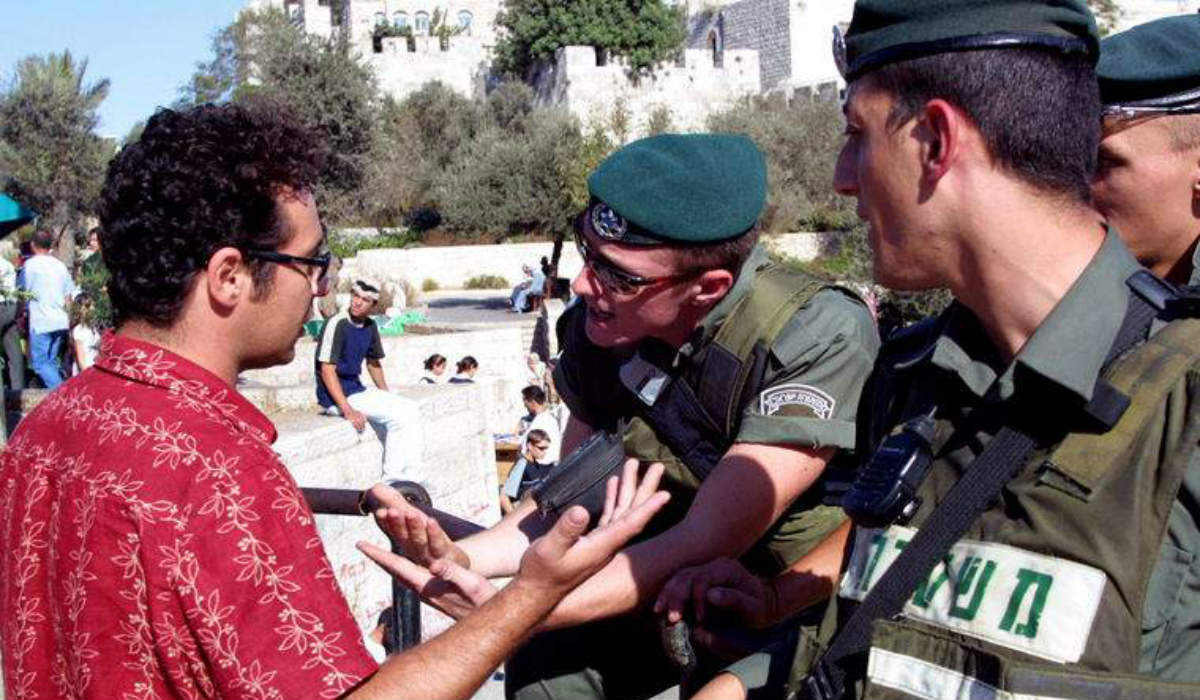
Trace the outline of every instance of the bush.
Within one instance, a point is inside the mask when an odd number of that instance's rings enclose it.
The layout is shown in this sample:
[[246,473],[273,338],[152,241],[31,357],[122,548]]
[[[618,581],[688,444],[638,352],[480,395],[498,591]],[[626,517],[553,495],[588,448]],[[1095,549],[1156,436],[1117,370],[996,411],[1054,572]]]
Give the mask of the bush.
[[351,235],[336,231],[330,231],[328,238],[328,247],[331,253],[342,259],[353,258],[359,250],[386,248],[404,248],[420,242],[419,236],[414,230],[400,232],[381,232],[374,236],[360,235]]
[[764,152],[768,166],[768,206],[762,222],[766,232],[819,231],[848,231],[857,223],[854,199],[837,195],[832,188],[833,172],[842,141],[843,116],[836,102],[811,100],[798,97],[790,104],[780,97],[748,98],[725,112],[712,115],[708,121],[708,128],[713,131],[744,133],[751,137]]
[[427,278],[422,281],[421,290],[423,292],[430,292],[439,290],[439,285],[435,279]]
[[506,278],[500,275],[480,274],[467,279],[464,284],[464,289],[508,289],[510,286]]
[[539,109],[511,122],[508,129],[490,123],[457,152],[453,161],[439,176],[435,190],[446,227],[467,237],[477,238],[490,233],[503,237],[532,233],[544,235],[566,231],[576,208],[571,191],[572,174],[583,145],[579,123],[565,111],[554,109]]
[[865,225],[859,224],[837,236],[836,250],[828,252],[812,261],[801,261],[785,257],[783,263],[858,289],[869,291],[875,300],[881,334],[885,339],[895,330],[939,313],[945,309],[953,298],[945,288],[919,292],[899,292],[887,289],[874,283],[873,279],[872,258]]

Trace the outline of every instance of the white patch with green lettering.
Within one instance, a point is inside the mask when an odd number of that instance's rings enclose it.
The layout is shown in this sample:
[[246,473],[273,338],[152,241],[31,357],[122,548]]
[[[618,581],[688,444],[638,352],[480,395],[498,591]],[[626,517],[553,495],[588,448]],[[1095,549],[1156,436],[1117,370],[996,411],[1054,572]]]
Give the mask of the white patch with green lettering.
[[[1056,662],[1073,663],[1082,657],[1105,585],[1107,575],[1093,567],[1000,544],[961,539],[918,587],[903,609],[906,616]],[[892,564],[917,531],[911,528],[894,526],[886,530],[858,528],[849,567],[842,580],[839,596],[861,601]]]

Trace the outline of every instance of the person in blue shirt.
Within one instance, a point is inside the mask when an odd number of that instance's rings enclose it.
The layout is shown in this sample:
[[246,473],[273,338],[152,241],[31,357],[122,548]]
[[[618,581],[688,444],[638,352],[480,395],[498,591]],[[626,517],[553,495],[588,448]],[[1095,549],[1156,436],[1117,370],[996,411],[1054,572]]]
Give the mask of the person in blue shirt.
[[[419,411],[415,401],[389,392],[381,363],[385,353],[378,328],[369,315],[379,300],[379,287],[371,282],[359,279],[353,284],[350,307],[330,318],[322,330],[315,358],[318,402],[327,413],[344,416],[360,433],[370,423],[379,435],[384,447],[382,474],[385,479],[420,480],[414,477],[419,465],[422,446]],[[368,389],[360,380],[364,359],[374,386]]]

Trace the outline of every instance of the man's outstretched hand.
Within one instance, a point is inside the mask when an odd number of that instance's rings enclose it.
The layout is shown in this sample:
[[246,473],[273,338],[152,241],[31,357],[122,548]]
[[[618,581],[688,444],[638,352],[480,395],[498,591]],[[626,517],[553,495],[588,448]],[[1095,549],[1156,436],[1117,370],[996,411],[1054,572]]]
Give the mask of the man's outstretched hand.
[[[632,537],[639,533],[669,499],[669,494],[656,489],[664,471],[661,464],[653,464],[641,480],[637,480],[637,462],[626,463],[621,480],[614,477],[608,482],[606,503],[597,528],[584,536],[589,517],[584,507],[573,506],[564,513],[547,534],[533,542],[523,556],[513,584],[550,598],[559,599],[605,565]],[[419,593],[424,601],[456,618],[460,618],[493,596],[496,590],[486,579],[452,560],[452,555],[432,559],[426,566],[364,542],[358,548],[405,585]],[[425,538],[424,557],[446,551],[441,540],[445,535],[430,537],[432,519],[408,506],[425,520],[423,531]],[[414,530],[404,510],[402,526],[392,512],[376,513],[385,531],[391,533],[403,528],[412,542]]]
[[370,489],[370,495],[382,506],[373,513],[377,524],[412,562],[423,567],[429,567],[435,560],[444,559],[465,568],[470,568],[470,561],[466,553],[449,538],[435,519],[428,516],[418,508],[407,501],[399,491],[381,482]]

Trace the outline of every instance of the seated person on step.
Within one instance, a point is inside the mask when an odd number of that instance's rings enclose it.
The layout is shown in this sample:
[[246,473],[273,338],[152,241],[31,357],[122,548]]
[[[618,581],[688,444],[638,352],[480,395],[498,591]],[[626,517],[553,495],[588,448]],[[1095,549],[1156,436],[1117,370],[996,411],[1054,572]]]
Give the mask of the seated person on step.
[[[353,284],[350,307],[330,319],[323,328],[315,357],[318,403],[330,414],[344,416],[360,433],[370,421],[384,446],[382,476],[387,479],[415,479],[421,453],[420,419],[416,401],[389,393],[381,362],[384,352],[378,328],[369,315],[379,298],[379,288],[374,283],[359,279]],[[375,388],[364,387],[360,377],[364,358]]]

